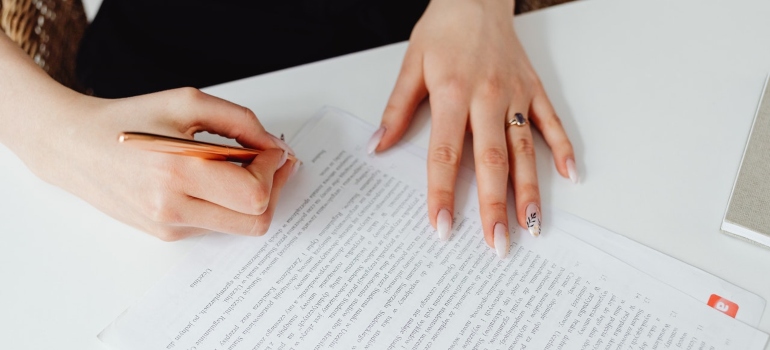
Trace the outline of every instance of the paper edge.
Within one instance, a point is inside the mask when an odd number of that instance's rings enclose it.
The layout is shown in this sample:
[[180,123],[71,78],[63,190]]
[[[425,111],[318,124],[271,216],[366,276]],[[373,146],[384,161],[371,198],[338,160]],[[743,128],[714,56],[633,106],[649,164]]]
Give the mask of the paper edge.
[[[727,218],[733,199],[734,192],[736,188],[744,162],[754,131],[767,90],[769,84],[770,86],[770,72],[766,76],[764,85],[759,97],[751,127],[743,150],[739,166],[736,172],[733,184],[723,216],[722,223],[720,228],[723,233],[736,238],[741,237],[767,247],[770,248],[770,237],[766,243],[759,242],[747,236],[740,233],[728,230],[724,227],[732,227],[731,225],[741,226],[731,222]],[[748,231],[755,233],[752,229]],[[739,228],[737,229],[744,232]]]

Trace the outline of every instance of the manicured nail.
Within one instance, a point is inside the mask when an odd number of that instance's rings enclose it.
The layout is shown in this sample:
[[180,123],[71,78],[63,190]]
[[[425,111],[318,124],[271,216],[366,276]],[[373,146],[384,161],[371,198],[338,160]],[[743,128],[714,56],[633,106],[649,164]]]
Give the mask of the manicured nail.
[[508,254],[509,246],[507,235],[507,230],[506,226],[502,223],[498,223],[495,224],[493,232],[494,236],[494,246],[497,254],[500,259],[504,259]]
[[568,173],[570,180],[576,185],[579,181],[578,173],[577,172],[575,162],[573,159],[568,159],[566,162]]
[[526,220],[527,228],[533,237],[537,237],[541,234],[541,213],[539,208],[536,203],[530,203],[526,209]]
[[438,236],[441,241],[449,241],[451,232],[452,222],[452,217],[450,213],[447,209],[441,209],[437,216],[437,226]]
[[281,158],[279,161],[278,168],[279,169],[284,166],[288,158],[288,152],[285,150],[283,150]]
[[385,126],[381,126],[372,136],[369,141],[367,147],[367,154],[373,154],[378,146],[386,130]]
[[280,148],[286,151],[291,155],[295,155],[295,153],[293,149],[284,141],[277,137],[273,135],[268,133],[268,134],[278,146]]
[[302,162],[300,161],[296,161],[293,166],[293,168],[289,176],[289,178],[292,178],[298,171],[301,166]]

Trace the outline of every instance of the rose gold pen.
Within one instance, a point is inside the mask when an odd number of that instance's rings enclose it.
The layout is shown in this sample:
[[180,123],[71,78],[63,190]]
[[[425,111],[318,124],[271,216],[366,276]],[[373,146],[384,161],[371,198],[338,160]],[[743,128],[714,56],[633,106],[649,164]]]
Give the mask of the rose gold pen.
[[[263,151],[253,149],[223,145],[205,142],[140,132],[124,132],[119,135],[118,140],[121,143],[127,144],[140,149],[157,152],[187,156],[191,156],[205,159],[245,163],[250,162]],[[289,154],[287,158],[293,161],[297,161],[296,157]]]

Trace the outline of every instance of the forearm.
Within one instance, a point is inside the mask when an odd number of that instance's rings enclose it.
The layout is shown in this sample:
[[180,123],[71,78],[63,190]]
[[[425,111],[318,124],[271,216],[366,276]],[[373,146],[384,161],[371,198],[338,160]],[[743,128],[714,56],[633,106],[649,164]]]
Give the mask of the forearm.
[[73,104],[84,96],[59,84],[51,78],[39,67],[15,44],[0,31],[0,141],[18,154],[31,144],[23,141],[43,135],[41,133],[54,127],[54,123],[61,125],[66,123],[65,119],[69,117]]

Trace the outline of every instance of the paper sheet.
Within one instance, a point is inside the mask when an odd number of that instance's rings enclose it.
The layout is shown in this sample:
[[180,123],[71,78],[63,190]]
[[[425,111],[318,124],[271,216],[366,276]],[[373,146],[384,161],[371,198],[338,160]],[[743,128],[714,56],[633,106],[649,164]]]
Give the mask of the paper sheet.
[[753,327],[758,327],[767,302],[759,296],[697,268],[617,234],[574,216],[563,212],[549,213],[544,210],[550,224],[568,232],[572,235],[666,284],[679,290],[705,304],[711,299],[712,295],[717,295],[734,303],[738,308],[735,318]]
[[768,336],[707,306],[688,295],[570,235],[565,226],[546,226],[537,240],[523,230],[512,230],[511,255],[502,261],[483,242],[472,182],[460,180],[452,241],[440,243],[425,217],[425,161],[407,146],[370,158],[363,149],[372,127],[335,109],[325,109],[299,134],[293,146],[305,164],[283,195],[269,233],[259,239],[216,234],[205,237],[186,260],[99,335],[101,340],[117,349],[472,349],[658,349],[763,349]]

